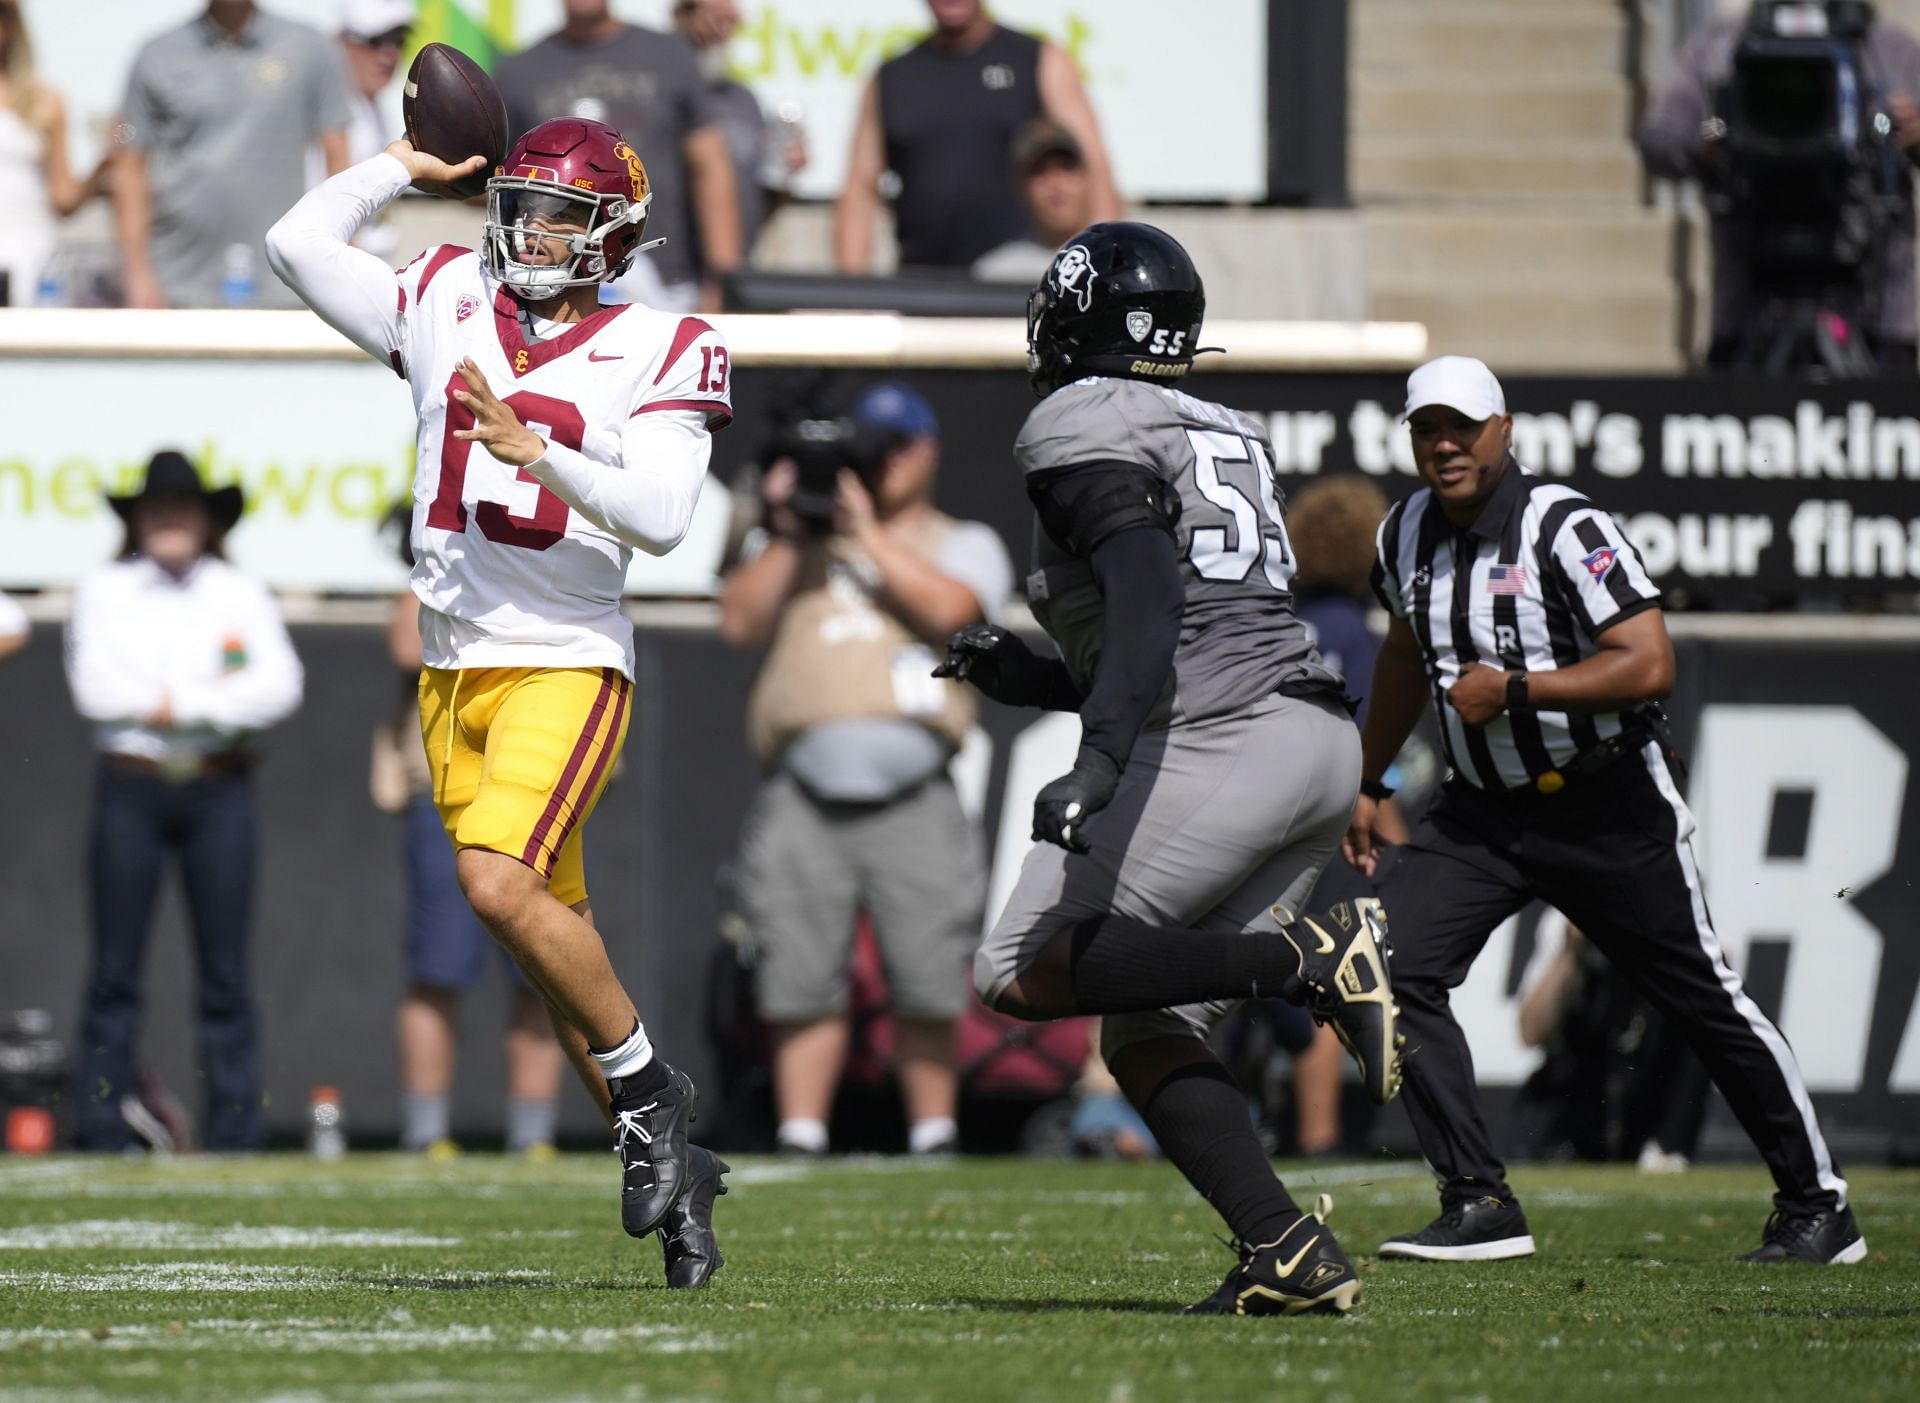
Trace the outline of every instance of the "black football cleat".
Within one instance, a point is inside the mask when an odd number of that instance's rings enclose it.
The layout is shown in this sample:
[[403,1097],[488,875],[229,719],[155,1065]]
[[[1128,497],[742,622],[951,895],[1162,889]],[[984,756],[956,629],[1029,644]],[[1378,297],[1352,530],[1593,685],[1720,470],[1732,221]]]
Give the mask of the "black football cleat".
[[1187,1308],[1183,1313],[1201,1315],[1286,1316],[1310,1313],[1344,1313],[1360,1302],[1365,1291],[1357,1275],[1325,1224],[1333,1206],[1331,1196],[1321,1194],[1312,1214],[1302,1216],[1273,1242],[1261,1245],[1237,1244],[1239,1260],[1220,1287],[1207,1298]]
[[1389,1104],[1400,1090],[1405,1037],[1398,1030],[1399,1011],[1391,991],[1386,915],[1378,899],[1366,898],[1335,903],[1325,911],[1292,919],[1280,908],[1274,908],[1284,936],[1294,948],[1300,962],[1299,977],[1308,990],[1308,1007],[1316,1021],[1330,1025],[1359,1066],[1367,1096],[1377,1105]]
[[1822,1211],[1794,1213],[1777,1210],[1768,1217],[1761,1248],[1740,1257],[1741,1261],[1759,1264],[1798,1262],[1822,1265],[1859,1263],[1867,1256],[1867,1244],[1849,1207]]
[[686,1189],[670,1212],[659,1233],[668,1287],[676,1290],[702,1288],[725,1263],[711,1222],[716,1198],[728,1191],[723,1177],[731,1167],[703,1146],[688,1146],[689,1169]]
[[1440,1217],[1420,1231],[1389,1238],[1379,1249],[1380,1257],[1438,1261],[1486,1261],[1533,1256],[1536,1247],[1519,1204],[1489,1195],[1446,1205]]
[[660,1226],[689,1185],[688,1123],[693,1119],[697,1093],[687,1075],[662,1063],[669,1084],[656,1093],[623,1094],[623,1078],[612,1079],[609,1084],[616,1131],[616,1145],[623,1167],[621,1213],[624,1230],[633,1237],[644,1237]]

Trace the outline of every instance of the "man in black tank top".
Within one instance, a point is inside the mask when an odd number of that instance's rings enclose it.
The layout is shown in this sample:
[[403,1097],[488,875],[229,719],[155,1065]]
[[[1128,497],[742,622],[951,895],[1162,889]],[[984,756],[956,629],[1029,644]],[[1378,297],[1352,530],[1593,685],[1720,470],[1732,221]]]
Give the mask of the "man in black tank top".
[[872,271],[873,230],[882,173],[892,170],[901,184],[893,205],[902,267],[966,267],[982,254],[1029,233],[1030,216],[1020,197],[1012,150],[1019,135],[1043,114],[1071,133],[1081,147],[1096,189],[1095,219],[1117,218],[1121,208],[1091,106],[1070,57],[1055,44],[993,23],[980,0],[928,0],[935,30],[924,42],[882,65],[866,88],[836,220],[836,252],[842,272],[862,274]]

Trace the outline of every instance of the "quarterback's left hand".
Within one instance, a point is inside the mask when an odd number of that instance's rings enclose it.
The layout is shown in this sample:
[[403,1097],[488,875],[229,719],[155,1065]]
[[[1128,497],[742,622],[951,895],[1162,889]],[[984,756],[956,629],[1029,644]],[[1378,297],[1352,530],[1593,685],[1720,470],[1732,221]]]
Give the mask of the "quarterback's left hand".
[[1091,850],[1083,835],[1085,820],[1109,805],[1115,793],[1119,772],[1107,757],[1095,751],[1082,751],[1072,771],[1044,787],[1035,798],[1033,840],[1053,843],[1071,852],[1084,854]]
[[1463,665],[1459,679],[1447,693],[1448,701],[1467,725],[1485,725],[1505,710],[1508,673],[1476,662]]
[[474,427],[454,432],[456,438],[481,443],[493,457],[504,463],[523,467],[540,459],[547,450],[546,442],[526,427],[511,409],[495,396],[478,365],[470,358],[464,358],[457,368],[469,389],[453,391],[453,398],[471,411],[474,417]]

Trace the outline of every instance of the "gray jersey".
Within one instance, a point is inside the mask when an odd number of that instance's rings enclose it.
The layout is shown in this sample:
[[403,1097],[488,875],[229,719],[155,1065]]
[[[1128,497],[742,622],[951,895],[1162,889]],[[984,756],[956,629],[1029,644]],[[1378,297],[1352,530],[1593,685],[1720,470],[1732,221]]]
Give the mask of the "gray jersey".
[[[1283,521],[1283,497],[1274,481],[1272,451],[1263,426],[1250,416],[1144,380],[1094,377],[1061,387],[1033,409],[1015,443],[1016,458],[1027,475],[1116,460],[1141,466],[1176,488],[1181,506],[1176,536],[1186,597],[1169,688],[1153,716],[1158,723],[1185,721],[1237,713],[1268,694],[1343,690],[1342,679],[1322,663],[1294,610],[1290,582],[1296,566]],[[1103,603],[1089,564],[1052,540],[1036,521],[1028,599],[1083,691],[1090,688],[1103,635]]]

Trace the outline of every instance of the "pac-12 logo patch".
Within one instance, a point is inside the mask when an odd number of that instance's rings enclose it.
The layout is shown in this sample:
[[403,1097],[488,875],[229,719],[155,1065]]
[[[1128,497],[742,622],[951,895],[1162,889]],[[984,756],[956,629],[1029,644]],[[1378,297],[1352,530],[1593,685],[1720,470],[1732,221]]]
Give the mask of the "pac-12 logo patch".
[[1151,313],[1144,311],[1136,310],[1127,312],[1125,320],[1126,329],[1136,343],[1143,342],[1152,329],[1153,321]]
[[464,322],[479,309],[479,300],[471,294],[462,294],[456,304],[456,321]]
[[1582,563],[1596,582],[1604,580],[1616,563],[1617,549],[1609,545],[1598,549],[1585,556]]

